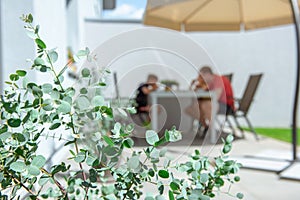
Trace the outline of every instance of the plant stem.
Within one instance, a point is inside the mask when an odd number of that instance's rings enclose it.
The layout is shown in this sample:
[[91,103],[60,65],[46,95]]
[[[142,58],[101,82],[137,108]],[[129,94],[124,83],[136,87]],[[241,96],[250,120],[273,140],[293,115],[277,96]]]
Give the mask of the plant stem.
[[[45,48],[44,51],[46,55],[47,59],[48,59],[51,66],[51,70],[53,73],[56,79],[56,80],[58,83],[62,91],[64,92],[64,89],[59,79],[58,78],[58,77],[55,70],[54,71],[54,67],[49,55],[47,51],[46,50]],[[34,30],[35,30],[35,27],[31,24],[33,23],[29,23],[30,27]],[[40,39],[41,39],[38,33],[36,33],[37,38]]]
[[45,169],[43,168],[41,168],[41,172],[42,172],[50,177],[51,177],[51,178],[54,182],[56,186],[57,186],[64,196],[68,195],[67,194],[64,187],[56,180],[54,176]]
[[59,79],[55,70],[54,71],[54,67],[49,55],[45,49],[45,53],[47,57],[47,59],[48,59],[51,66],[51,70],[53,73],[56,79],[56,80],[58,83],[63,93],[64,91],[64,89]]
[[[86,181],[86,176],[83,170],[82,164],[80,163],[79,162],[79,166],[82,171],[83,180]],[[75,137],[75,143],[74,141],[75,148],[77,155],[79,152],[79,148],[78,147],[77,140]]]
[[[28,192],[33,195],[36,196],[38,196],[36,194],[25,185],[16,178],[14,177],[11,178],[16,182]],[[38,197],[37,199],[39,200]]]
[[[86,179],[86,175],[83,169],[83,167],[81,163],[79,161],[79,166],[82,172],[82,176],[84,181],[86,181],[87,177]],[[77,140],[76,138],[74,142],[76,151],[77,155],[79,152],[78,143],[77,145]],[[87,198],[87,194],[89,189],[88,186],[85,190],[86,193],[84,199],[86,199]]]

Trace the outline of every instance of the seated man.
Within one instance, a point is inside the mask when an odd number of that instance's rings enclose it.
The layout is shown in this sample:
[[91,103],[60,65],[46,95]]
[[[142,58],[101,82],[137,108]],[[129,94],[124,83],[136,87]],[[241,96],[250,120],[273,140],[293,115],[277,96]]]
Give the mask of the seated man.
[[[216,95],[217,101],[218,99],[218,107],[217,109],[220,114],[224,114],[232,113],[234,110],[234,100],[233,91],[229,80],[225,77],[217,75],[213,73],[211,68],[207,66],[205,66],[200,69],[200,71],[196,85],[192,82],[194,89],[198,89],[201,88],[205,90],[214,91]],[[211,118],[211,114],[212,108],[210,99],[205,99],[200,98],[198,101],[200,112],[200,116],[199,120],[201,124],[206,130],[208,129]],[[202,84],[204,80],[205,84]]]
[[[150,121],[149,114],[150,109],[150,105],[148,103],[148,96],[151,92],[156,90],[158,87],[157,83],[158,79],[156,75],[152,74],[149,74],[147,78],[147,82],[142,84],[138,87],[136,96],[135,100],[137,105],[136,106],[137,114],[139,114],[143,113],[147,115],[143,117],[142,121],[145,122]],[[139,116],[142,117],[142,115]]]

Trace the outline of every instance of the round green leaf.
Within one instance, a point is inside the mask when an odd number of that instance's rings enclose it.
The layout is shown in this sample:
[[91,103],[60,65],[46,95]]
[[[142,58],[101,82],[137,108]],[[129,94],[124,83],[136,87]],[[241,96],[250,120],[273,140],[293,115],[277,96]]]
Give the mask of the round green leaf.
[[73,101],[72,97],[68,96],[66,96],[63,98],[63,102],[64,101],[70,104],[71,106]]
[[229,144],[225,144],[222,150],[223,153],[226,154],[230,152],[232,148],[232,144],[230,142]]
[[165,170],[160,170],[159,169],[158,174],[161,178],[169,178],[169,172]]
[[97,181],[97,174],[96,170],[92,168],[92,169],[89,170],[89,174],[90,174],[89,178],[92,183],[98,182]]
[[121,130],[122,126],[118,121],[116,124],[115,122],[114,129],[112,131],[115,135],[119,135]]
[[52,104],[52,100],[50,99],[45,99],[42,105],[42,108],[46,111],[51,111],[53,109]]
[[38,57],[34,60],[34,65],[40,66],[41,65],[45,65],[45,62],[42,58]]
[[48,83],[46,83],[42,85],[42,90],[43,92],[48,94],[52,92],[52,85]]
[[86,154],[83,152],[79,152],[74,159],[74,161],[79,163],[84,161],[86,157]]
[[97,96],[93,97],[93,98],[91,102],[94,107],[99,106],[105,105],[104,104],[104,98],[101,96]]
[[54,122],[50,125],[49,130],[53,130],[58,128],[61,124],[60,122]]
[[39,87],[35,86],[32,87],[33,93],[34,95],[40,97],[44,96],[43,95],[43,92],[42,91]]
[[35,41],[39,48],[41,49],[45,49],[46,47],[46,45],[41,39],[37,38],[36,37]]
[[37,25],[36,26],[34,30],[35,33],[38,34],[40,27],[41,26]]
[[244,195],[241,193],[237,193],[236,196],[238,199],[243,199]]
[[76,100],[76,104],[81,111],[84,110],[88,109],[90,105],[90,103],[89,99],[85,96],[81,95],[83,96],[79,96]]
[[9,138],[11,137],[12,133],[10,132],[4,132],[6,133],[1,133],[0,136],[0,140],[4,141]]
[[23,123],[25,123],[29,120],[30,116],[30,112],[27,112],[27,114],[25,116],[22,120]]
[[111,157],[115,156],[119,153],[120,149],[116,147],[106,146],[107,147],[103,148],[103,153],[107,155],[107,156],[111,156]]
[[239,176],[235,176],[234,179],[234,181],[239,182],[240,181],[240,177]]
[[155,148],[151,151],[150,156],[152,159],[158,159],[159,157],[159,153],[161,152],[157,149]]
[[10,164],[10,169],[17,172],[22,172],[26,169],[26,165],[22,162],[21,161],[18,161],[14,162]]
[[41,177],[38,182],[39,185],[42,186],[46,184],[50,179],[48,176],[41,176]]
[[234,139],[234,136],[232,135],[228,135],[226,138],[226,143],[232,143]]
[[105,142],[110,146],[114,146],[114,143],[110,137],[106,135],[104,135],[102,136]]
[[90,155],[88,155],[86,159],[86,164],[90,166],[99,166],[99,160],[96,158]]
[[18,119],[11,118],[10,120],[9,118],[7,122],[10,127],[15,127],[13,128],[18,127],[19,127],[21,123],[21,121],[22,120]]
[[35,157],[34,157],[31,163],[31,165],[35,166],[39,168],[43,167],[45,165],[46,161],[45,157],[41,156],[43,155],[39,155]]
[[162,182],[159,182],[157,185],[158,189],[160,195],[159,195],[157,195],[155,199],[158,200],[158,198],[160,198],[164,191],[164,186]]
[[33,165],[30,165],[28,168],[28,173],[33,176],[38,176],[40,173],[40,169],[37,167]]
[[[104,184],[101,188],[102,193],[106,196],[110,194],[113,194],[115,190],[115,189],[114,185],[110,185],[104,186]],[[110,199],[114,199],[116,198],[112,198]]]
[[173,193],[170,189],[168,193],[169,195],[169,200],[175,200],[175,198]]
[[26,76],[27,72],[23,70],[18,70],[17,69],[16,74],[22,77]]
[[224,181],[222,178],[216,178],[215,180],[215,184],[219,187],[223,186],[225,182]]
[[159,139],[158,135],[155,131],[151,130],[147,130],[146,133],[146,140],[148,144],[153,145],[157,142],[159,141]]
[[197,171],[201,169],[201,162],[196,161],[196,162],[193,163],[193,168]]
[[134,130],[134,125],[132,124],[128,124],[126,127],[126,131],[130,133]]
[[25,135],[24,135],[20,133],[14,133],[13,136],[17,141],[21,143],[26,141],[26,139]]
[[42,65],[39,70],[41,71],[39,72],[48,72],[46,71],[50,68],[46,67],[48,66]]
[[209,177],[208,174],[204,173],[205,174],[201,174],[200,177],[200,182],[202,183],[206,183],[207,182]]
[[80,94],[87,94],[88,92],[89,91],[85,88],[81,88],[80,90]]
[[138,168],[140,165],[140,163],[139,156],[134,156],[132,157],[128,160],[127,165],[129,168],[134,170]]
[[128,148],[132,148],[134,145],[134,141],[130,138],[128,138],[124,140],[123,145]]
[[1,125],[0,132],[0,136],[3,132],[4,133],[8,131],[8,127],[5,123],[4,125]]
[[70,113],[71,111],[71,106],[68,102],[64,101],[61,101],[60,104],[57,109],[58,111],[64,114]]
[[90,75],[90,70],[86,68],[85,68],[81,71],[82,77],[89,77]]
[[41,102],[39,97],[38,97],[36,98],[35,98],[32,104],[32,106],[36,108],[37,106],[38,108]]
[[60,93],[58,91],[54,90],[53,90],[50,95],[53,100],[57,100],[60,99]]
[[36,86],[37,88],[37,84],[33,83],[34,82],[29,82],[28,84],[27,82],[27,87],[26,85],[27,89],[31,89],[31,91],[33,87]]
[[58,57],[58,55],[56,51],[52,51],[48,53],[49,56],[52,63],[55,63],[57,61]]
[[153,169],[149,169],[148,174],[150,175],[148,176],[154,177],[155,173]]
[[25,22],[30,23],[34,22],[33,21],[33,17],[32,14],[28,14],[26,17]]
[[71,96],[69,97],[73,97],[75,93],[75,89],[71,87],[67,88],[65,91],[66,95]]
[[64,77],[65,76],[61,75],[58,77],[59,82],[62,83],[63,83],[64,79]]
[[11,81],[15,81],[19,80],[19,76],[16,74],[10,74],[10,76],[9,77]]
[[177,190],[181,187],[175,182],[171,182],[170,184],[170,188],[173,190]]

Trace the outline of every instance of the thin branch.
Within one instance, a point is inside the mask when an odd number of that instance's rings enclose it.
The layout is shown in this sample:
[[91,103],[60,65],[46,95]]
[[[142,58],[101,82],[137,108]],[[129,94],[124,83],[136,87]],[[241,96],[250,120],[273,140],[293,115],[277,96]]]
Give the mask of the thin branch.
[[50,177],[51,177],[51,178],[54,182],[56,186],[57,186],[64,196],[68,195],[67,194],[67,193],[64,187],[56,180],[54,176],[45,169],[43,168],[41,168],[41,170],[42,172]]
[[[28,192],[33,195],[36,196],[38,195],[36,194],[25,185],[16,178],[14,177],[11,178],[16,182]],[[38,197],[37,199],[39,200]]]

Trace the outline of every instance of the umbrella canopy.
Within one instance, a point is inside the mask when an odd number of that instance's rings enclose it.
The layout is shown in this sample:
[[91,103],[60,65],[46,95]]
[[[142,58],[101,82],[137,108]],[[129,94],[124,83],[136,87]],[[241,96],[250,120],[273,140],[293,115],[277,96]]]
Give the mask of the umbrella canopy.
[[144,24],[167,28],[175,30],[194,31],[219,31],[238,30],[243,29],[248,30],[279,25],[288,24],[293,22],[293,15],[290,3],[290,0],[148,0],[146,11],[144,17]]

